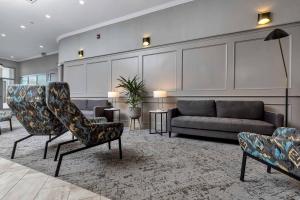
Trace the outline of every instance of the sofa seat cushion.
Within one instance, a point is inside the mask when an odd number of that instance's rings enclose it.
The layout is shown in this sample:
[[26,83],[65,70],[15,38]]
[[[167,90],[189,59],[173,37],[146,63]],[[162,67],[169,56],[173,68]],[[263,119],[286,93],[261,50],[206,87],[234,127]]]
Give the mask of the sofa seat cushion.
[[188,128],[199,129],[219,131],[232,132],[250,132],[264,134],[268,135],[272,135],[273,132],[275,128],[273,124],[264,121],[256,120],[243,119],[229,118],[204,117],[196,116],[180,116],[172,119],[171,124],[172,126],[184,128]]

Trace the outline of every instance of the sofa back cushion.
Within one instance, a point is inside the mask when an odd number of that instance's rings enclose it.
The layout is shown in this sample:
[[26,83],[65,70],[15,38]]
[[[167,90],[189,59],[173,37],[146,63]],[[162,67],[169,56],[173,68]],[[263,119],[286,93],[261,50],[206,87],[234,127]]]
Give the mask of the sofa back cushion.
[[87,110],[93,110],[95,106],[105,107],[109,106],[108,101],[109,100],[87,100]]
[[213,100],[199,100],[195,101],[185,100],[180,100],[178,101],[177,102],[177,106],[178,110],[181,115],[192,116],[201,116],[212,117],[216,117],[216,112],[215,101]]
[[72,99],[72,102],[81,110],[87,110],[87,100]]
[[264,103],[261,101],[216,101],[216,103],[217,117],[228,118],[249,119],[258,120],[262,120],[264,116]]

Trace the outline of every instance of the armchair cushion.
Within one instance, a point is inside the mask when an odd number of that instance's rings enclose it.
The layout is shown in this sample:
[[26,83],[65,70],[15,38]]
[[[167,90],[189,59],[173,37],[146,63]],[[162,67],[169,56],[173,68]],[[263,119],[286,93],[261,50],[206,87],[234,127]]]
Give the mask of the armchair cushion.
[[300,176],[300,135],[295,135],[289,139],[281,137],[268,136],[260,135],[253,133],[243,132],[238,135],[239,142],[243,150],[251,155],[264,161],[274,166],[278,167],[287,172],[291,173],[295,175]]
[[7,102],[13,113],[21,124],[22,124],[29,134],[34,135],[60,135],[66,132],[67,130],[63,124],[54,116],[48,108],[46,104],[45,90],[45,86],[16,85],[10,85],[8,87]]
[[114,123],[94,124],[84,116],[78,108],[71,102],[70,97],[69,87],[67,83],[59,82],[53,82],[49,83],[48,90],[48,107],[52,112],[80,141],[87,146],[90,146],[98,144],[103,143],[116,139],[120,137],[123,131],[123,123]]

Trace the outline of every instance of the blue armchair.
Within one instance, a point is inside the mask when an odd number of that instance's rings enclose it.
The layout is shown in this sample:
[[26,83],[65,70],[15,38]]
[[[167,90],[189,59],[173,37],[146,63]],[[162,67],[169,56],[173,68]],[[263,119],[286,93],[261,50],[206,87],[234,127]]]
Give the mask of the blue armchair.
[[238,137],[240,145],[243,151],[243,156],[241,172],[240,180],[244,182],[244,177],[247,157],[250,157],[262,163],[267,165],[267,172],[270,173],[272,168],[277,170],[285,174],[298,180],[300,180],[300,132],[294,128],[288,128],[282,127],[276,129],[272,136],[258,135],[259,134],[245,132],[239,133]]

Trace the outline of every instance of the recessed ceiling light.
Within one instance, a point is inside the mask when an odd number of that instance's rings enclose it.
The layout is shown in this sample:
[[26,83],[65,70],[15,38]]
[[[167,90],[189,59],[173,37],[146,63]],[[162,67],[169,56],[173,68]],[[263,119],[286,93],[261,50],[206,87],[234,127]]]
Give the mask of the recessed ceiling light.
[[26,29],[26,26],[24,25],[20,25],[21,30],[22,29]]
[[85,3],[85,1],[83,0],[79,0],[79,4],[84,5]]
[[4,33],[1,34],[2,37],[6,37],[6,34]]
[[11,56],[9,57],[13,59],[14,57],[15,56]]
[[44,46],[42,45],[38,46],[41,48],[44,48]]
[[48,14],[47,14],[44,16],[48,19],[50,19],[52,17]]

